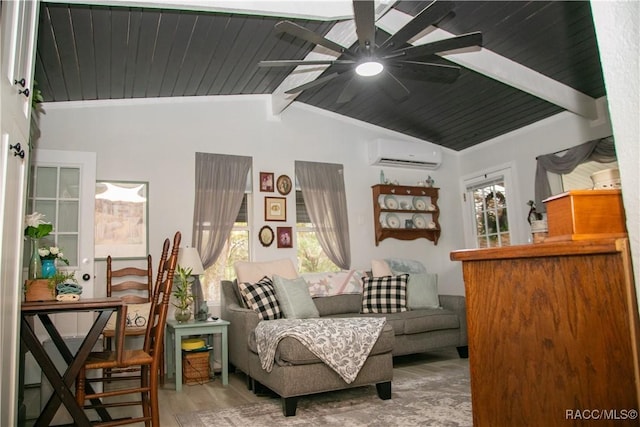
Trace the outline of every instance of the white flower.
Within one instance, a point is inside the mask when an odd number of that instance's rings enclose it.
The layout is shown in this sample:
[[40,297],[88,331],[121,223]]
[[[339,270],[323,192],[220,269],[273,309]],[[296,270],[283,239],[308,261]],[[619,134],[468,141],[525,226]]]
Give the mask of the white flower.
[[57,255],[58,258],[63,259],[64,259],[64,254],[61,252],[60,251]]
[[49,248],[50,253],[53,255],[57,255],[60,251],[58,247],[53,246]]
[[25,221],[27,225],[36,228],[40,225],[43,224],[50,224],[42,219],[46,216],[45,215],[37,212],[35,212],[31,214],[26,216]]
[[45,248],[39,248],[38,251],[40,257],[45,257],[49,255],[50,253],[49,249]]

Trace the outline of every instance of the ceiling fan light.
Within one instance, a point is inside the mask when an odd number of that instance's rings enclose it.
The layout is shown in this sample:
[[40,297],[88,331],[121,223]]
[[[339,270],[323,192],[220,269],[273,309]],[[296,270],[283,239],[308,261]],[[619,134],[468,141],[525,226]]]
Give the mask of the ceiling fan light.
[[380,62],[374,61],[366,61],[368,62],[363,62],[358,65],[355,69],[356,73],[361,76],[365,76],[365,77],[378,75],[382,72],[384,67]]

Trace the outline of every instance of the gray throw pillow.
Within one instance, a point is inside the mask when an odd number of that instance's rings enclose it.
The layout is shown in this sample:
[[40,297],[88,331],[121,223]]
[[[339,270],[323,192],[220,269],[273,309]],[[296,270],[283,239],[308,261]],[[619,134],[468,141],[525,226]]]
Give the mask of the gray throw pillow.
[[319,318],[319,313],[311,297],[308,286],[305,280],[301,277],[294,279],[287,279],[277,275],[273,275],[273,281],[277,298],[285,318],[294,319]]
[[409,309],[440,308],[438,293],[437,280],[437,275],[430,273],[411,273],[409,277],[407,285],[407,303]]

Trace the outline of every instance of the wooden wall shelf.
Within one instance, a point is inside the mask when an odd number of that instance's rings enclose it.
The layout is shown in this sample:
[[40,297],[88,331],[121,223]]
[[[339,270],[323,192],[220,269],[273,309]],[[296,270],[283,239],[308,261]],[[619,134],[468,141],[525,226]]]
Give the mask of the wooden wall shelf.
[[436,245],[441,233],[439,221],[438,194],[439,189],[431,187],[389,185],[379,184],[372,186],[375,235],[376,247],[383,239],[392,238],[400,240],[414,240],[420,238],[424,238],[433,241]]

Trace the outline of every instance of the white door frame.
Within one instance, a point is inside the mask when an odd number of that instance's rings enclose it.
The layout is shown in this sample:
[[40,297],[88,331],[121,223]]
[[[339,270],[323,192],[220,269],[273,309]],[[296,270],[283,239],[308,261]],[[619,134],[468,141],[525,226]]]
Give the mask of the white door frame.
[[470,185],[479,184],[485,181],[491,181],[497,177],[503,177],[507,194],[506,202],[507,206],[507,215],[511,240],[512,245],[525,242],[520,242],[519,236],[521,236],[518,223],[515,219],[520,216],[522,210],[518,208],[520,198],[518,194],[517,187],[513,177],[514,165],[510,162],[463,176],[460,180],[460,190],[462,194],[461,203],[463,214],[463,225],[465,244],[465,248],[477,248],[477,242],[475,238],[475,233],[472,227],[475,222],[474,212],[467,194],[467,189]]

